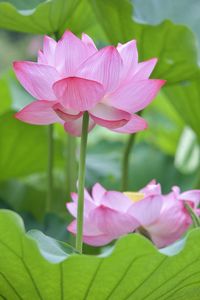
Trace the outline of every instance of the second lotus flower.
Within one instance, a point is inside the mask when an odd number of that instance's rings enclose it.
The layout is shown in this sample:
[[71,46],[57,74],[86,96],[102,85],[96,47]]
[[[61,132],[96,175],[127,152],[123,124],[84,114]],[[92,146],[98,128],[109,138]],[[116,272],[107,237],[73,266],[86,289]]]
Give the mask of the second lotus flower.
[[38,52],[38,62],[20,61],[14,63],[14,68],[17,78],[24,87],[36,100],[24,108],[16,114],[17,118],[25,122],[32,124],[45,125],[57,122],[63,124],[66,131],[78,137],[81,133],[82,118],[84,111],[88,111],[90,116],[89,123],[89,131],[97,124],[113,131],[124,133],[132,133],[143,130],[147,127],[146,121],[135,113],[146,107],[154,98],[165,81],[157,79],[148,79],[158,59],[154,59],[139,63],[136,45],[136,41],[133,40],[125,44],[120,44],[116,47],[110,46],[98,50],[90,37],[83,33],[81,40],[69,31],[66,31],[61,39],[56,43],[52,38],[45,36],[43,50]]
[[[165,247],[179,239],[188,229],[192,223],[192,219],[184,205],[186,201],[193,209],[195,213],[199,215],[199,209],[197,208],[200,202],[200,190],[193,190],[181,193],[179,187],[173,187],[171,192],[166,195],[162,195],[160,185],[153,181],[137,193],[127,192],[129,193],[122,193],[114,191],[106,191],[99,183],[95,184],[92,190],[92,196],[85,190],[85,207],[84,216],[83,239],[85,243],[96,246],[104,245],[126,234],[136,231],[146,236],[159,248]],[[71,214],[76,218],[77,200],[77,194],[73,193],[72,196],[73,202],[67,203],[67,207]],[[76,235],[76,228],[77,222],[76,219],[68,226],[68,230]]]

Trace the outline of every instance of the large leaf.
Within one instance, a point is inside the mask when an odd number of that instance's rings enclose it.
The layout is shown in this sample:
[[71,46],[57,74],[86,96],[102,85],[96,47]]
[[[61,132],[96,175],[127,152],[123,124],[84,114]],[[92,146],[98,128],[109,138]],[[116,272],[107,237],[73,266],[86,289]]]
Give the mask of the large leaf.
[[175,108],[180,115],[185,121],[194,131],[197,135],[200,140],[200,130],[199,126],[200,122],[200,113],[199,115],[200,107],[200,85],[199,87],[200,74],[197,79],[198,80],[180,82],[180,83],[173,86],[167,87],[163,89],[169,100]]
[[121,1],[115,0],[109,0],[105,1],[99,0],[91,0],[93,8],[98,20],[111,43],[126,42],[134,38],[137,40],[140,58],[142,61],[154,57],[158,57],[159,61],[154,73],[153,76],[166,79],[170,83],[174,83],[191,77],[195,75],[198,68],[197,63],[197,56],[196,41],[191,31],[187,27],[173,24],[171,21],[166,21],[159,25],[155,26],[145,24],[141,24],[132,19],[133,12],[133,8],[130,2],[126,0]]
[[77,5],[81,1],[75,0],[49,0],[51,1],[46,0],[30,1],[13,0],[11,1],[4,1],[0,3],[0,28],[10,29],[16,31],[37,33],[46,34],[51,34],[59,31],[59,30],[67,21],[70,17]]
[[200,40],[200,30],[199,26],[200,18],[199,13],[200,5],[199,0],[175,0],[177,1],[169,0],[168,1],[162,0],[132,0],[135,9],[134,14],[136,18],[142,21],[150,23],[155,24],[159,23],[165,19],[170,19],[177,23],[185,24],[191,28],[197,35],[199,42]]
[[[0,180],[5,180],[10,178],[19,177],[25,176],[33,173],[38,172],[46,171],[47,165],[47,160],[46,156],[47,150],[47,130],[45,126],[41,127],[26,124],[19,121],[14,118],[14,111],[8,112],[2,115],[0,119],[0,167],[1,172],[0,175]],[[57,156],[57,163],[60,159],[62,162],[62,155],[59,143],[56,147]]]
[[11,105],[12,99],[8,83],[7,79],[4,77],[0,79],[0,114],[1,114],[9,109]]
[[197,229],[191,232],[188,238],[183,250],[174,256],[169,256],[159,253],[156,249],[148,240],[141,236],[134,234],[128,236],[121,239],[112,250],[99,257],[84,255],[80,256],[75,254],[68,256],[68,246],[63,247],[57,242],[39,233],[39,242],[35,242],[38,238],[38,233],[34,234],[34,240],[30,235],[25,234],[22,221],[17,215],[12,212],[1,210],[0,216],[0,298],[12,300],[21,299],[40,299],[47,300],[64,299],[79,300],[83,299],[100,300],[111,299],[122,300],[126,299],[149,300],[175,300],[179,299],[186,300],[190,299],[195,300],[199,300],[200,290],[200,274],[199,270],[200,266],[200,230]]

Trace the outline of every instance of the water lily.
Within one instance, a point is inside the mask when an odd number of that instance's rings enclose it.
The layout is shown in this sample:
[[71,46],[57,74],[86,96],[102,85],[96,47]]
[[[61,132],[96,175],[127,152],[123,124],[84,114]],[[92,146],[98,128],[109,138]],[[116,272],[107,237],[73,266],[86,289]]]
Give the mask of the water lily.
[[[108,191],[98,183],[93,186],[91,196],[85,189],[85,195],[84,202],[85,206],[84,213],[83,238],[83,241],[88,244],[95,246],[99,246],[107,244],[113,240],[118,238],[123,235],[127,234],[129,232],[133,232],[139,225],[138,221],[133,217],[129,214],[127,214],[127,210],[129,209],[132,204],[132,201],[122,193],[114,191]],[[77,200],[78,196],[76,193],[72,193],[72,198],[73,202],[67,203],[67,207],[70,213],[77,219]],[[67,228],[71,233],[76,234],[77,230],[77,220],[75,219]]]
[[[188,229],[192,223],[192,219],[188,211],[185,206],[185,202],[193,209],[194,213],[199,214],[198,206],[200,202],[200,190],[192,190],[181,193],[179,187],[173,187],[169,194],[163,195],[161,191],[161,185],[153,181],[138,192],[127,192],[123,193],[114,191],[108,191],[98,183],[94,185],[91,196],[85,189],[85,207],[84,214],[83,241],[88,244],[96,246],[104,245],[126,234],[136,231],[144,235],[148,238],[159,248],[165,247],[179,239]],[[77,228],[77,194],[73,192],[72,196],[73,202],[66,204],[69,211],[76,219],[67,227],[71,233],[76,234]]]
[[84,111],[89,111],[89,123],[88,130],[90,130],[97,124],[113,131],[124,133],[132,133],[143,130],[147,127],[146,121],[135,113],[146,107],[154,98],[166,81],[157,79],[148,79],[158,60],[155,58],[142,62],[138,62],[138,55],[135,39],[124,44],[120,44],[116,47],[112,46],[108,46],[98,50],[93,41],[88,35],[83,34],[81,40],[70,31],[66,31],[62,37],[58,42],[47,36],[44,39],[44,43],[43,50],[38,51],[38,62],[22,61],[14,62],[14,70],[18,79],[23,86],[36,100],[24,107],[21,111],[16,114],[16,118],[31,124],[45,125],[57,122],[63,124],[66,131],[75,136],[80,136],[83,116]]
[[[158,248],[164,247],[174,242],[180,238],[188,229],[192,223],[192,219],[188,211],[185,206],[185,202],[193,209],[194,213],[199,214],[198,206],[200,201],[200,190],[192,190],[181,193],[179,187],[173,187],[171,192],[166,195],[162,195],[161,190],[161,186],[154,181],[153,181],[140,191],[143,195],[140,202],[135,202],[131,207],[128,212],[135,218],[136,218],[141,225],[138,231],[149,237]],[[131,199],[132,196],[130,192],[127,196]]]

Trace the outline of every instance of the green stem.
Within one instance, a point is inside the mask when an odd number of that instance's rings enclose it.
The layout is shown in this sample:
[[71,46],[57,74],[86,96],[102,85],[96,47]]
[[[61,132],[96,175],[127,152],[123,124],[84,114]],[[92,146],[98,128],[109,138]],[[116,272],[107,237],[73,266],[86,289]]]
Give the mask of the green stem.
[[122,191],[126,191],[128,187],[129,169],[129,161],[132,147],[134,143],[136,134],[130,134],[128,138],[127,143],[126,143],[123,155],[122,164],[122,172],[121,185],[121,189]]
[[85,177],[86,155],[87,141],[88,131],[89,117],[88,112],[84,112],[82,124],[81,144],[80,149],[79,171],[78,178],[78,200],[77,221],[77,228],[76,245],[76,249],[81,253],[82,253],[83,233],[83,222],[84,202],[84,193]]
[[190,215],[192,219],[194,227],[200,227],[200,220],[198,216],[197,214],[196,216],[196,214],[189,204],[185,203],[185,205],[184,203],[185,207]]
[[69,201],[71,192],[74,192],[76,188],[77,172],[76,150],[76,139],[75,137],[68,134],[67,137],[67,164],[66,173],[67,191],[67,201]]
[[53,166],[54,148],[53,133],[54,129],[53,124],[52,124],[48,126],[48,156],[47,175],[47,194],[46,209],[46,213],[50,212],[52,208],[53,190]]

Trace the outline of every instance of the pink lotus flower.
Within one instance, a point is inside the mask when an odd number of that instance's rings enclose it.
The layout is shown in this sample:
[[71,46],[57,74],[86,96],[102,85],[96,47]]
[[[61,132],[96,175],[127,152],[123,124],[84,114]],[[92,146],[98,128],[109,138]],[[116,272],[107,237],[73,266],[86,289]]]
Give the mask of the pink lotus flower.
[[[162,195],[160,185],[153,181],[137,193],[128,192],[123,194],[123,193],[112,191],[107,191],[98,183],[94,185],[91,197],[85,190],[85,205],[84,218],[83,239],[85,243],[96,246],[104,245],[119,237],[134,231],[140,232],[150,238],[158,248],[164,247],[178,240],[187,230],[192,223],[191,218],[183,203],[187,202],[198,215],[199,213],[198,205],[200,201],[200,190],[193,190],[181,193],[179,187],[173,187],[172,192],[167,195]],[[67,203],[67,207],[71,214],[76,218],[77,204],[77,194],[73,193],[72,196],[73,202]],[[77,224],[76,219],[67,227],[71,233],[76,234],[76,226]]]
[[[120,192],[112,191],[106,191],[100,184],[96,183],[93,187],[92,192],[92,197],[85,189],[84,212],[83,241],[88,244],[95,246],[99,246],[107,244],[113,240],[118,238],[121,236],[133,231],[138,228],[139,224],[136,219],[129,214],[127,214],[127,210],[129,209],[132,204],[132,201]],[[70,213],[76,218],[77,211],[77,199],[78,197],[76,193],[72,193],[73,202],[67,203],[67,207]],[[72,233],[76,235],[76,229],[77,223],[76,219],[66,228]]]
[[[143,189],[139,192],[144,194],[143,199],[139,202],[134,203],[128,212],[135,218],[136,218],[141,225],[140,226],[139,231],[149,237],[158,248],[164,247],[174,242],[180,238],[188,229],[192,223],[192,219],[184,205],[186,201],[193,209],[196,214],[199,214],[198,206],[200,201],[200,190],[191,190],[180,194],[180,187],[173,187],[171,192],[166,195],[161,195],[161,189],[160,184],[155,184],[157,182],[153,181]],[[151,198],[151,202],[149,201]]]
[[70,31],[66,31],[61,39],[57,42],[49,37],[45,36],[43,50],[39,51],[37,63],[25,61],[14,62],[14,70],[19,81],[30,94],[37,100],[28,105],[16,114],[16,118],[31,124],[45,125],[57,122],[63,124],[66,131],[73,135],[80,136],[83,112],[88,111],[90,116],[89,131],[97,124],[113,131],[124,133],[133,133],[145,129],[147,125],[146,121],[134,113],[143,109],[151,102],[165,82],[165,80],[149,79],[150,74],[154,68],[157,61],[155,58],[138,64],[138,56],[135,39],[125,44],[120,44],[116,47],[110,46],[98,50],[90,37],[83,33],[81,40],[74,35]]

